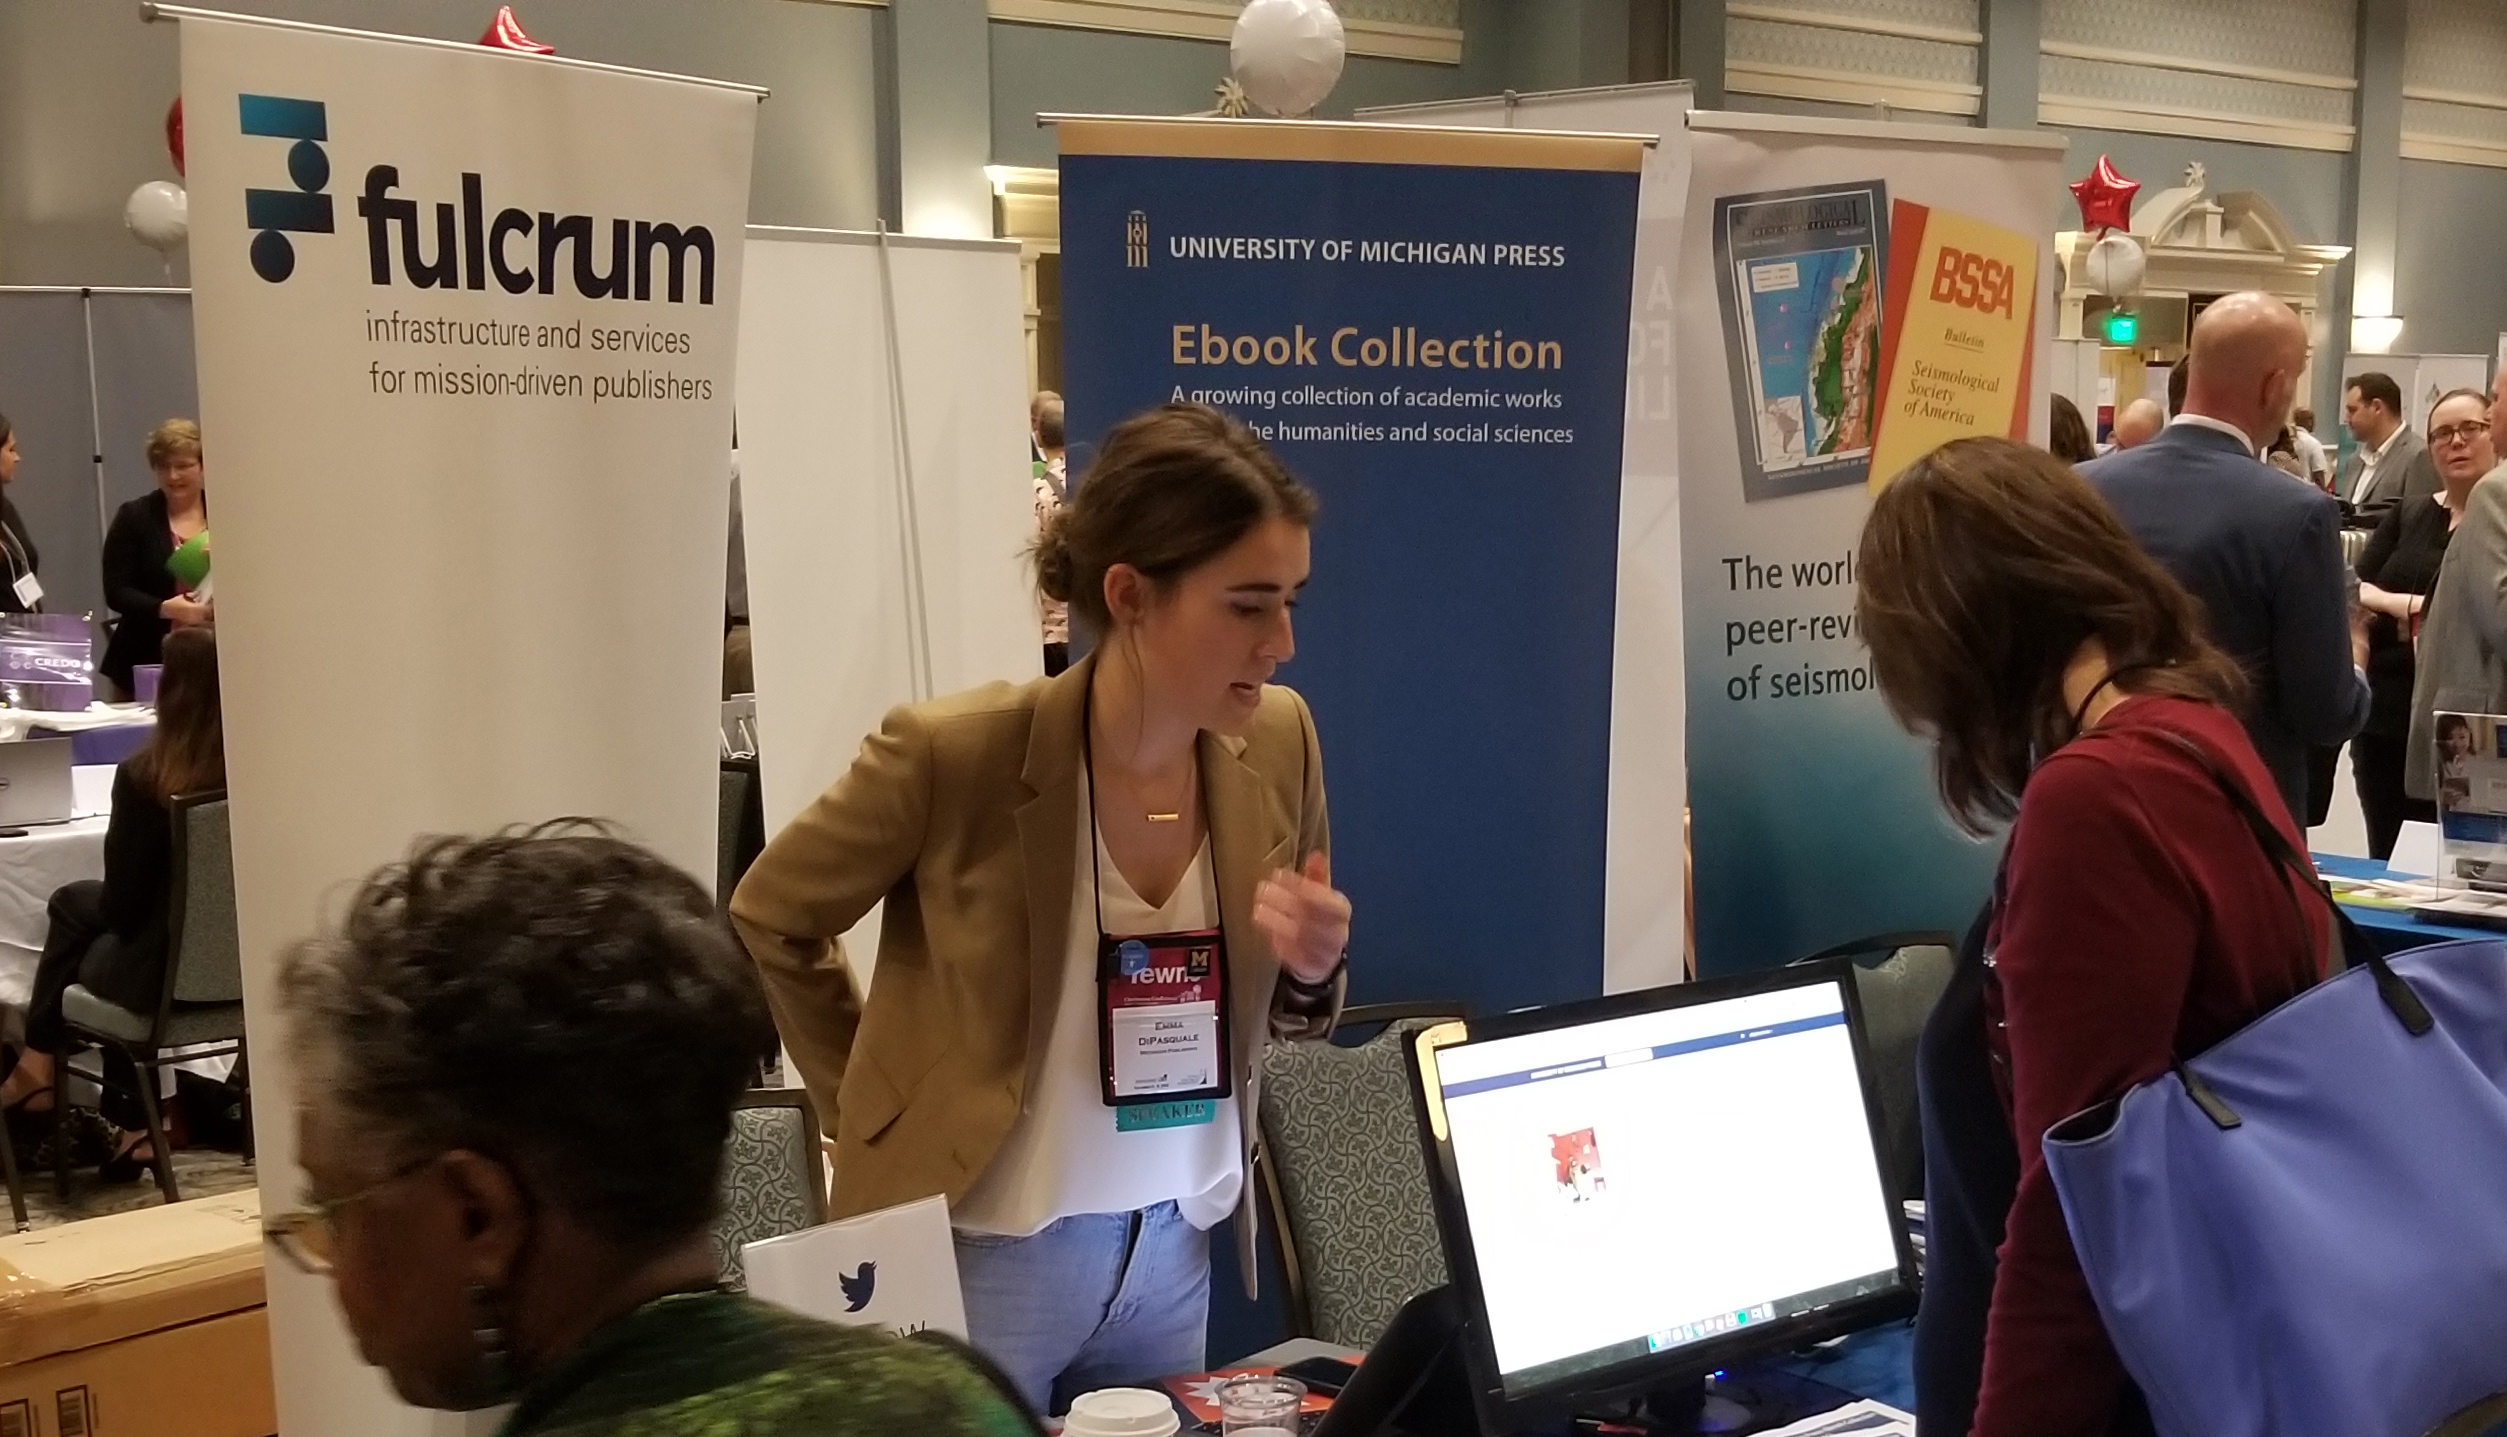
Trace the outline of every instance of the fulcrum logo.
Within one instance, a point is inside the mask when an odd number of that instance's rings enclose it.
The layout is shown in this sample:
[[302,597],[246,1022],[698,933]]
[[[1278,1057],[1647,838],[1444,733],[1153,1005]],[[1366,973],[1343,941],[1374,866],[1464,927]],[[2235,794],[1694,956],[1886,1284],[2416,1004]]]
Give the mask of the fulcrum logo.
[[287,168],[296,190],[246,189],[246,226],[258,231],[249,249],[253,270],[266,281],[277,284],[291,277],[296,257],[288,233],[334,233],[332,199],[325,191],[330,178],[330,160],[321,145],[327,140],[327,112],[323,102],[287,97],[245,94],[239,96],[240,125],[243,135],[295,140],[287,154]]
[[1125,226],[1125,244],[1126,266],[1130,268],[1146,268],[1149,263],[1149,232],[1148,219],[1144,211],[1134,209],[1127,214]]
[[[507,294],[556,295],[563,280],[583,298],[714,304],[716,247],[708,226],[491,205],[481,173],[460,172],[460,202],[425,202],[399,191],[403,174],[396,164],[368,166],[355,209],[365,231],[372,284],[483,291],[492,283]],[[241,134],[292,140],[286,163],[296,189],[247,189],[246,225],[257,232],[250,246],[251,267],[265,282],[280,283],[292,276],[297,257],[289,234],[335,234],[325,103],[297,98],[242,93],[238,98]],[[1145,220],[1139,240],[1145,264]]]

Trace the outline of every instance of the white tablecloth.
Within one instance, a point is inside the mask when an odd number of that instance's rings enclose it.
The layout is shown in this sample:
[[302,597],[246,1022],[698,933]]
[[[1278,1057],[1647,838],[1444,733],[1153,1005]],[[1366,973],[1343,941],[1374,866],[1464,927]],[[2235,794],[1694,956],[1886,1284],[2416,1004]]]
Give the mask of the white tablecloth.
[[22,1011],[29,998],[35,966],[48,932],[47,906],[52,893],[69,882],[103,878],[103,854],[114,771],[112,765],[82,765],[73,770],[74,810],[79,816],[68,823],[25,829],[20,836],[0,837],[0,1004]]
[[97,702],[84,711],[56,712],[0,707],[0,741],[13,741],[25,738],[30,729],[40,726],[66,733],[89,729],[137,724],[154,724],[156,715],[152,708],[136,704],[110,705]]

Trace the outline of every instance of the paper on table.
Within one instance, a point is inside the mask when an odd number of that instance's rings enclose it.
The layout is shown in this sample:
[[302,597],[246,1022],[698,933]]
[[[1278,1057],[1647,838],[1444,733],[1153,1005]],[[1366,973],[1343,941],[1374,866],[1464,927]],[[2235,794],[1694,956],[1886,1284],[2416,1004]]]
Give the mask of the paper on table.
[[2436,874],[2442,865],[2440,828],[2434,822],[2406,821],[2402,825],[2388,862],[2389,870],[2397,876],[2427,877]]
[[81,818],[110,815],[112,792],[117,767],[111,764],[74,765],[72,772],[73,800],[73,815]]
[[1915,1437],[1916,1423],[1912,1415],[1878,1402],[1864,1399],[1762,1435],[1766,1437]]

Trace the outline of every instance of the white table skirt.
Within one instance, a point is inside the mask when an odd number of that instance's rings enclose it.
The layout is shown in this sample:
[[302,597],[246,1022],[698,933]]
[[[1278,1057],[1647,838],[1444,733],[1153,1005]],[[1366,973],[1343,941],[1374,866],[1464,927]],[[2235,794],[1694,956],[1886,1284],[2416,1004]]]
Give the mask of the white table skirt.
[[22,740],[32,728],[40,726],[66,733],[97,728],[154,723],[156,715],[152,708],[136,704],[110,705],[97,702],[84,711],[57,712],[0,707],[0,741]]

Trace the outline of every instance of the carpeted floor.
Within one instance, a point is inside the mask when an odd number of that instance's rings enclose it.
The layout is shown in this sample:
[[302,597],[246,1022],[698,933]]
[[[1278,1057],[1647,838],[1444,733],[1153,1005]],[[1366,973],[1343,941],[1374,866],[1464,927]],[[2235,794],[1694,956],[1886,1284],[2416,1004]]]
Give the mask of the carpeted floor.
[[[26,1200],[29,1228],[42,1229],[82,1219],[155,1205],[163,1201],[152,1174],[134,1182],[114,1184],[101,1183],[94,1167],[73,1169],[68,1202],[57,1200],[52,1171],[25,1169],[21,1152],[21,1182]],[[203,1148],[178,1150],[174,1156],[176,1181],[184,1199],[217,1195],[253,1186],[257,1181],[257,1169],[235,1153]]]

